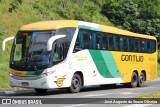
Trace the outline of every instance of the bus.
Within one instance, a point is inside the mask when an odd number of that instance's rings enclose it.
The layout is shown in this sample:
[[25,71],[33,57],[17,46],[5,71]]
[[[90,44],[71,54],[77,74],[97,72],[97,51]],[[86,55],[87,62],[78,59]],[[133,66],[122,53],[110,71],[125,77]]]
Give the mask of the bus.
[[63,88],[67,88],[70,92],[75,93],[79,92],[83,86],[98,85],[102,86],[106,86],[110,84],[126,84],[132,87],[143,87],[146,81],[153,80],[156,78],[157,72],[157,43],[156,38],[152,36],[134,33],[129,31],[123,30],[113,27],[92,23],[83,21],[71,20],[57,20],[55,21],[45,21],[37,22],[23,26],[19,30],[16,35],[13,39],[14,41],[12,47],[10,56],[9,73],[9,82],[10,86],[15,87],[33,88],[37,93],[45,93],[48,89]]

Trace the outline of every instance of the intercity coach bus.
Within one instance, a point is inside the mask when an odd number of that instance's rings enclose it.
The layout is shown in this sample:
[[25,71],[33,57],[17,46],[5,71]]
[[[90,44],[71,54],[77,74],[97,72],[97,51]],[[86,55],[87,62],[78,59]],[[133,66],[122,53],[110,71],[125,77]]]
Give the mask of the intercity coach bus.
[[130,85],[131,87],[144,86],[145,82],[146,81],[155,79],[157,74],[157,45],[156,38],[152,36],[139,34],[123,30],[116,28],[88,22],[72,20],[58,20],[56,21],[46,21],[38,22],[26,25],[20,28],[15,37],[11,51],[10,59],[9,74],[9,81],[10,85],[14,87],[18,87],[33,88],[38,93],[45,93],[48,89],[61,88],[65,88],[69,89],[72,93],[79,92],[82,86],[97,85],[105,86],[108,84],[113,84],[122,83]]

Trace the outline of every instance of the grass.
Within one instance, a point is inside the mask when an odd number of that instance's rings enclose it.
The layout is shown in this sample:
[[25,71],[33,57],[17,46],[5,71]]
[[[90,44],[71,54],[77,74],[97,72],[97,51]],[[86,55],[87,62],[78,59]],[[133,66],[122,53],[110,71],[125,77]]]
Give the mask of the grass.
[[[140,96],[137,97],[140,98],[160,98],[160,91],[158,91],[148,94]],[[160,77],[160,64],[158,64],[158,68],[157,77]]]
[[[6,52],[0,52],[0,88],[10,88],[9,84],[8,83],[8,74],[9,60],[9,53]],[[1,51],[1,48],[0,50]]]
[[160,98],[160,91],[158,91],[148,94],[137,97],[139,98]]
[[158,64],[158,66],[157,77],[160,77],[160,64]]

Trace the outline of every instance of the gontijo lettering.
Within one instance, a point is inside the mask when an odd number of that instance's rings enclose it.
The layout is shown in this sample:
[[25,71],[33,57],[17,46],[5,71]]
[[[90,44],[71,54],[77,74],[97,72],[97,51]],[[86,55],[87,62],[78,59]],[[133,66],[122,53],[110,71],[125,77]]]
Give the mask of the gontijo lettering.
[[128,55],[122,54],[121,57],[122,62],[123,61],[136,62],[143,62],[144,61],[144,57],[139,55]]

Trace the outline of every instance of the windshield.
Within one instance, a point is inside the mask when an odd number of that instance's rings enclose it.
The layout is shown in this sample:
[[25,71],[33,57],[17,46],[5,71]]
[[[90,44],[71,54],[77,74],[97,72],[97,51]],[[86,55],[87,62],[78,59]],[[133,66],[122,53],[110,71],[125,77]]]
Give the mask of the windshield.
[[47,51],[47,45],[48,41],[51,37],[55,35],[55,31],[43,31],[39,32],[18,32],[16,37],[12,48],[11,61],[11,65],[15,68],[19,70],[36,70],[46,68],[44,67],[48,66],[51,52],[49,51]]

